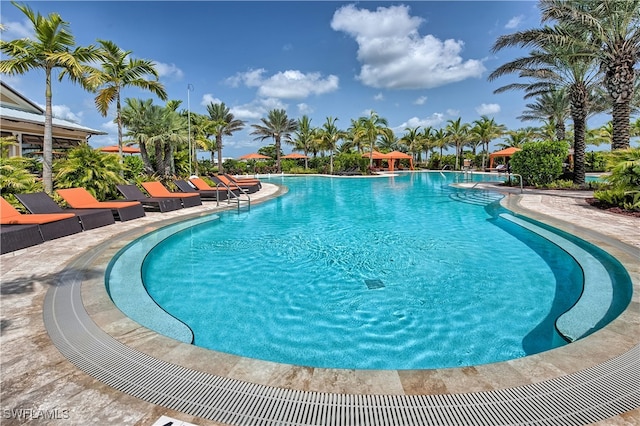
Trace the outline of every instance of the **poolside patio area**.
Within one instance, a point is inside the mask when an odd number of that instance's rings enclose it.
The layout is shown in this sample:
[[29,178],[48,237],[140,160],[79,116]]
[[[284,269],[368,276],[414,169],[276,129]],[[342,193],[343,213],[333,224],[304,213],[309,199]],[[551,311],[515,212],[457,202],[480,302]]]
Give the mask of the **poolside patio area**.
[[[232,420],[221,422],[152,403],[109,386],[76,366],[82,361],[69,362],[53,342],[44,324],[61,314],[48,312],[51,290],[63,289],[67,280],[80,280],[79,301],[98,330],[107,334],[118,344],[154,360],[200,372],[208,377],[220,378],[220,387],[227,383],[246,395],[246,404],[253,402],[251,393],[266,390],[278,395],[277,400],[289,408],[310,393],[339,401],[363,401],[363,405],[381,406],[385,400],[397,401],[401,398],[435,396],[445,405],[451,399],[461,398],[460,408],[468,412],[470,424],[483,424],[474,420],[479,404],[472,403],[487,392],[513,389],[544,382],[574,386],[571,377],[581,372],[606,370],[609,360],[618,357],[635,365],[628,370],[637,373],[640,365],[636,351],[640,337],[640,220],[599,211],[584,202],[585,193],[569,191],[538,191],[500,188],[507,194],[502,203],[508,208],[576,235],[604,249],[625,265],[633,281],[634,292],[631,304],[621,316],[603,329],[570,345],[539,354],[506,362],[455,369],[404,371],[336,370],[299,367],[255,360],[219,353],[174,341],[142,327],[126,317],[111,303],[104,286],[104,273],[109,260],[118,250],[137,237],[167,224],[220,210],[214,203],[166,213],[147,213],[147,217],[92,230],[0,256],[1,392],[2,424],[88,424],[154,425],[162,415],[197,425],[250,424],[279,425],[309,424],[427,424],[414,419],[380,417],[373,423],[366,414],[351,415],[340,423],[332,423],[341,415],[323,412],[302,414],[306,421],[293,422],[271,421],[274,415],[268,406],[262,410],[263,417],[226,417]],[[635,409],[612,415],[591,425],[640,425],[640,374],[631,379],[630,395],[635,398]],[[252,195],[252,205],[281,195],[286,189],[265,181],[261,190]],[[600,381],[593,379],[594,394],[604,391],[596,386]],[[438,424],[454,424],[443,418]],[[68,314],[76,319],[81,313]],[[488,183],[475,188],[488,188]],[[65,324],[58,326],[64,333]]]

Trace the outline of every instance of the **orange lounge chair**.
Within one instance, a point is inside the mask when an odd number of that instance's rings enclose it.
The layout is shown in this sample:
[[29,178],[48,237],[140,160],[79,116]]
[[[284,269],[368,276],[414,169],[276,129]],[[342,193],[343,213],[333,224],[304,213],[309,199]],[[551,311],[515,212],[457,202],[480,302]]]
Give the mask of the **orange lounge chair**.
[[23,225],[38,225],[39,231],[44,241],[48,241],[54,239],[81,232],[82,227],[78,218],[74,213],[30,214],[23,214],[16,209],[7,201],[3,198],[0,198],[0,224],[4,226]]
[[211,179],[218,184],[222,184],[230,188],[240,188],[244,192],[248,193],[252,193],[257,192],[260,188],[260,183],[237,183],[233,181],[227,176],[218,174],[214,176],[210,176]]
[[155,181],[151,182],[146,182],[140,183],[151,197],[158,198],[179,198],[184,208],[202,205],[202,203],[200,195],[196,193],[174,193],[169,191],[161,182]]
[[205,181],[201,178],[194,177],[188,180],[199,190],[204,191],[209,191],[219,189],[227,190],[228,198],[231,198],[230,192],[237,196],[242,192],[246,192],[241,188],[234,184],[226,185],[213,179],[215,181],[219,184],[215,187],[211,186]]
[[255,178],[237,178],[229,174],[225,173],[221,174],[231,181],[237,184],[249,184],[256,185],[256,184],[261,188],[262,184],[260,180]]
[[101,202],[96,199],[84,188],[69,188],[55,191],[74,209],[110,209],[115,219],[122,221],[126,221],[137,218],[144,217],[145,213],[143,206],[139,201],[107,201]]

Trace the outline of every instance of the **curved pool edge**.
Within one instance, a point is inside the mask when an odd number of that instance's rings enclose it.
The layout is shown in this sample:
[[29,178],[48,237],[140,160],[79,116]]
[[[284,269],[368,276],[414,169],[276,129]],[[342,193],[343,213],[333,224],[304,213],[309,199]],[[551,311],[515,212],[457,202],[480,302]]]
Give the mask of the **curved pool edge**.
[[[391,372],[311,369],[287,366],[267,362],[251,360],[219,353],[176,342],[159,335],[142,330],[131,320],[118,313],[114,305],[106,309],[112,311],[107,315],[104,310],[89,313],[95,321],[103,323],[103,327],[112,337],[153,357],[209,373],[249,382],[288,389],[298,389],[307,391],[368,394],[415,395],[473,392],[509,388],[565,376],[595,366],[613,357],[623,354],[638,344],[637,326],[639,322],[637,295],[639,270],[630,267],[638,261],[627,256],[620,255],[605,248],[628,268],[634,284],[634,300],[621,316],[598,332],[570,345],[543,353],[510,361],[482,366],[453,369]],[[101,287],[100,280],[90,278],[83,280],[82,293],[91,293],[94,300]],[[145,335],[144,341],[132,341],[131,336],[132,329]],[[93,266],[104,268],[104,258]],[[540,220],[562,229],[548,220]],[[102,284],[103,297],[108,297]],[[111,241],[117,245],[127,241]],[[141,228],[140,235],[149,230]],[[575,233],[576,229],[572,229],[567,232]],[[133,239],[133,234],[124,238]],[[508,202],[516,200],[510,197]]]

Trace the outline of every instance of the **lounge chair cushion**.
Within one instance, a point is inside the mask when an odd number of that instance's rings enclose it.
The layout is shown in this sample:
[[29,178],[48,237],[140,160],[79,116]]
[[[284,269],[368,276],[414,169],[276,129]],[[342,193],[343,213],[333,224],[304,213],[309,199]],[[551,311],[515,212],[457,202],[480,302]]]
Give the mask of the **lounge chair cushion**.
[[195,193],[173,193],[168,190],[161,182],[157,182],[144,182],[141,184],[146,191],[153,197],[159,198],[164,197],[179,197],[183,198],[192,197],[199,197],[199,194]]
[[1,213],[0,224],[8,225],[13,224],[21,224],[25,225],[30,224],[44,224],[75,217],[75,214],[71,213],[32,214],[23,214],[16,209],[7,201],[3,198],[0,198]]
[[114,209],[119,209],[125,207],[136,206],[141,204],[136,201],[107,201],[101,202],[96,199],[84,188],[69,188],[67,189],[62,189],[55,191],[73,208],[89,208],[94,207]]

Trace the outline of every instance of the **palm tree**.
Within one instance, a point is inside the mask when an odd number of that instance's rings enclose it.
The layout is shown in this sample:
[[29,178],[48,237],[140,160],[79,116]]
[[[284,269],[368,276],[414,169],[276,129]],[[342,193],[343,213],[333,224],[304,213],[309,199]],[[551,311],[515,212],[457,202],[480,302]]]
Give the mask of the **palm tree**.
[[482,116],[480,120],[475,120],[470,130],[470,137],[477,139],[483,145],[482,162],[482,169],[486,168],[486,155],[489,151],[489,143],[493,140],[503,135],[506,130],[506,126],[496,123],[494,118],[489,118],[486,116]]
[[[90,68],[87,80],[96,90],[95,105],[102,116],[106,116],[110,105],[115,101],[116,107],[116,121],[118,132],[119,162],[123,161],[122,153],[123,141],[122,134],[121,99],[121,92],[126,87],[135,87],[150,91],[162,100],[167,100],[167,94],[162,84],[158,82],[158,74],[152,61],[128,58],[132,51],[124,51],[112,42],[105,40],[98,40],[103,61],[100,68]],[[150,76],[155,79],[147,79],[146,76]]]
[[[316,149],[315,146],[319,137],[317,129],[313,128],[311,125],[311,120],[307,115],[303,115],[297,122],[297,129],[293,138],[291,139],[294,146],[294,150],[303,151],[304,155],[308,157],[308,154]],[[305,158],[305,169],[308,169],[308,158]]]
[[222,136],[232,136],[233,133],[240,130],[244,127],[245,123],[244,121],[236,119],[227,106],[223,103],[211,103],[206,107],[215,137],[218,159],[218,170],[220,174],[224,172],[223,168],[222,151],[223,146],[222,141]]
[[53,189],[53,179],[52,164],[53,156],[52,117],[52,89],[51,78],[54,69],[60,69],[59,81],[67,75],[72,82],[79,82],[84,88],[89,88],[84,78],[87,63],[99,59],[98,51],[94,46],[82,47],[75,47],[75,41],[67,22],[63,21],[59,14],[52,13],[45,17],[35,12],[27,5],[14,4],[26,16],[32,25],[35,35],[35,39],[24,38],[11,41],[0,40],[0,51],[11,58],[0,60],[0,72],[12,75],[23,74],[34,69],[43,69],[45,76],[45,119],[43,141],[43,180],[45,192],[51,193]]
[[489,75],[490,80],[509,73],[518,73],[522,76],[536,80],[534,84],[512,84],[497,90],[496,92],[514,88],[525,89],[531,96],[555,90],[562,87],[568,90],[571,102],[571,113],[574,129],[574,183],[580,185],[585,184],[585,142],[586,120],[591,111],[590,104],[595,85],[600,81],[599,71],[593,58],[586,54],[576,44],[557,44],[555,35],[573,34],[574,38],[589,36],[577,26],[558,25],[555,27],[529,30],[499,37],[492,50],[496,51],[508,46],[526,46],[531,45],[539,47],[530,53],[528,57],[520,58],[503,65]]
[[413,128],[405,128],[406,133],[400,138],[400,142],[404,144],[407,148],[408,152],[412,154],[417,162],[417,154],[419,155],[422,149],[423,138],[424,136],[419,130],[421,126],[417,126]]
[[292,132],[294,132],[297,128],[297,121],[293,119],[288,119],[285,109],[274,109],[269,111],[267,119],[261,118],[262,125],[255,124],[251,125],[254,129],[250,134],[258,136],[253,140],[264,140],[272,137],[275,143],[276,155],[276,167],[278,172],[281,172],[281,142],[282,138],[289,139]]
[[357,132],[358,138],[369,143],[370,154],[369,156],[370,162],[369,167],[373,167],[373,153],[375,144],[378,137],[389,132],[387,120],[379,116],[373,111],[371,111],[369,117],[360,117],[358,120]]
[[147,143],[152,134],[151,125],[158,119],[159,111],[157,107],[153,105],[152,99],[148,99],[143,101],[135,98],[126,98],[124,107],[121,112],[121,117],[123,125],[127,130],[125,136],[130,138],[131,143],[137,143],[139,147],[144,167],[145,174],[151,175],[155,172],[147,149]]
[[449,142],[456,148],[456,154],[455,169],[460,170],[460,157],[462,153],[462,148],[469,140],[469,136],[470,124],[461,122],[461,116],[457,120],[448,120],[445,130],[447,134]]
[[433,145],[435,148],[439,148],[440,152],[440,156],[442,159],[444,149],[448,147],[449,141],[447,133],[445,129],[436,129],[432,134]]
[[604,73],[604,83],[613,106],[612,113],[613,131],[612,150],[630,148],[629,131],[631,104],[634,97],[634,91],[637,78],[635,67],[640,57],[640,0],[586,0],[569,2],[561,0],[542,0],[540,3],[543,21],[556,20],[561,23],[580,26],[581,31],[554,34],[552,41],[557,44],[574,44],[583,55],[588,55],[595,60]]
[[538,96],[535,103],[527,104],[527,109],[522,115],[516,118],[525,121],[542,121],[547,123],[555,128],[555,140],[565,140],[566,134],[565,122],[570,114],[570,99],[565,88],[561,87],[554,90],[542,93]]
[[502,149],[512,147],[521,148],[523,144],[532,141],[534,136],[532,129],[528,128],[523,129],[513,130],[504,133],[503,143],[499,143],[496,145]]
[[339,119],[331,117],[327,117],[325,122],[319,132],[320,139],[322,140],[323,148],[330,150],[330,174],[333,174],[333,160],[338,140],[344,138],[346,133],[338,128],[335,123]]

